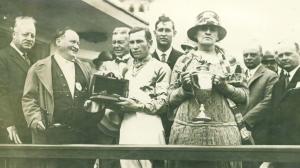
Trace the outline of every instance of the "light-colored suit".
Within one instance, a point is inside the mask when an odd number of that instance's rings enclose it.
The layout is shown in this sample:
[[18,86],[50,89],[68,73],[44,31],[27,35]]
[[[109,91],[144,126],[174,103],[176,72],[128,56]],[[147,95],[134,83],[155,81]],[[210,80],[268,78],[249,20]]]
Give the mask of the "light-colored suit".
[[[45,117],[46,117],[50,125],[53,119],[54,105],[53,89],[52,85],[51,56],[41,60],[36,63],[29,69],[25,83],[23,96],[22,101],[22,105],[24,114],[28,125],[32,130],[33,139],[33,143],[37,143],[38,144],[46,142],[44,134],[41,133],[36,130],[36,126],[38,121],[43,121],[45,124]],[[90,81],[91,69],[78,60],[77,63],[80,67],[87,81]],[[44,116],[46,114],[47,112],[47,116]]]

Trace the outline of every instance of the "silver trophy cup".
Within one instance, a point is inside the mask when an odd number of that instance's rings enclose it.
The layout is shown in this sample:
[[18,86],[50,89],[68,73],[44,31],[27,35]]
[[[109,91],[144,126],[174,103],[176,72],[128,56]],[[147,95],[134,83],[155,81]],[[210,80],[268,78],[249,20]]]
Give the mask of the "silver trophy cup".
[[209,71],[201,69],[200,71],[195,72],[190,75],[192,87],[193,94],[196,101],[200,107],[199,109],[199,113],[196,117],[192,119],[192,121],[197,122],[206,122],[211,121],[211,118],[210,117],[206,115],[205,111],[204,102],[211,96],[212,86],[212,76],[209,72]]

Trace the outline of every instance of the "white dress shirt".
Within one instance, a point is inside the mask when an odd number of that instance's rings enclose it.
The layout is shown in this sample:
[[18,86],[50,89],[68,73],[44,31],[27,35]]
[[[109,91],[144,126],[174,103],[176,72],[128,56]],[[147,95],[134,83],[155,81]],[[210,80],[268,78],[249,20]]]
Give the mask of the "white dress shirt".
[[69,61],[65,59],[62,56],[56,55],[54,57],[60,68],[63,73],[68,85],[70,91],[73,98],[74,98],[75,84],[75,66],[74,62],[70,61]]
[[165,62],[167,62],[168,59],[172,50],[172,47],[169,48],[169,49],[164,52],[163,52],[158,49],[156,49],[157,54],[160,60],[162,60],[162,54],[166,54],[165,58]]
[[291,81],[298,69],[299,69],[300,65],[299,65],[291,71],[289,72],[286,71],[284,72],[289,74],[289,83]]
[[256,66],[256,67],[252,69],[248,69],[247,72],[248,70],[247,74],[248,72],[248,78],[251,79],[256,72],[257,70],[261,65],[260,65]]

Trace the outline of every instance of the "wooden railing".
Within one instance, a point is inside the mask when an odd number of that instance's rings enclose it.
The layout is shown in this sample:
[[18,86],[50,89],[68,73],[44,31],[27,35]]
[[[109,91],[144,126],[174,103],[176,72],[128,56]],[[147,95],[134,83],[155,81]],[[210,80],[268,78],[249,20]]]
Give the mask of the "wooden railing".
[[0,147],[0,158],[81,158],[86,159],[90,158],[113,159],[139,159],[162,160],[188,160],[211,161],[236,161],[240,160],[251,161],[266,161],[289,162],[300,162],[300,146],[270,146],[264,145],[246,146],[186,146],[164,145],[159,146],[141,145],[2,145]]

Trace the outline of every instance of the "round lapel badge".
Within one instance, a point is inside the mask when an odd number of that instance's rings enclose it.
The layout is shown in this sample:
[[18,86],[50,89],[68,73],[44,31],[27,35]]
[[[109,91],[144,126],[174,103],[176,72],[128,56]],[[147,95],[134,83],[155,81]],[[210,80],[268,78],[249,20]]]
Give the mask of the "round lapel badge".
[[78,81],[77,83],[76,81],[75,86],[78,91],[82,91],[82,87],[80,83]]

